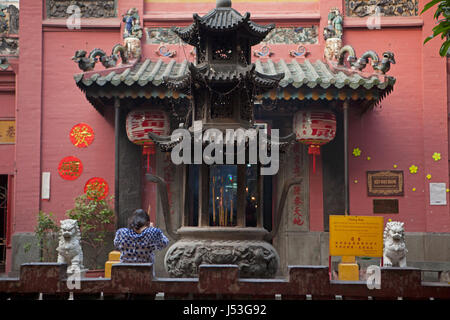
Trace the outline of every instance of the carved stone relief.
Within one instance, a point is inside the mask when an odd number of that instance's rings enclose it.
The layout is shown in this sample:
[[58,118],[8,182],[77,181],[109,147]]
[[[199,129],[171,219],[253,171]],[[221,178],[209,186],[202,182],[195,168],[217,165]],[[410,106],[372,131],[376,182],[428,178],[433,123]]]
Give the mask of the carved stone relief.
[[47,18],[65,18],[69,17],[73,13],[67,13],[68,7],[72,5],[76,5],[81,9],[81,18],[109,18],[117,16],[117,9],[115,0],[79,0],[75,1],[65,0],[47,0]]
[[16,6],[12,5],[7,6],[5,5],[0,4],[0,34],[18,34],[19,32],[19,10]]
[[392,0],[388,1],[384,0],[346,0],[346,16],[363,17],[378,14],[381,16],[418,16],[418,0]]
[[2,37],[4,38],[0,38],[0,55],[18,55],[19,53],[19,40],[18,38],[14,38]]
[[239,266],[240,274],[240,278],[269,278],[274,276],[279,266],[279,256],[273,247],[268,243],[261,241],[232,241],[190,240],[180,240],[167,251],[165,259],[165,266],[168,273],[173,277],[197,277],[200,264],[234,264]]
[[[318,26],[312,26],[310,27],[284,27],[276,28],[270,32],[264,40],[264,44],[296,44],[300,43],[309,44],[314,44],[318,43]],[[181,40],[169,28],[159,27],[144,28],[147,35],[147,44],[180,44]]]

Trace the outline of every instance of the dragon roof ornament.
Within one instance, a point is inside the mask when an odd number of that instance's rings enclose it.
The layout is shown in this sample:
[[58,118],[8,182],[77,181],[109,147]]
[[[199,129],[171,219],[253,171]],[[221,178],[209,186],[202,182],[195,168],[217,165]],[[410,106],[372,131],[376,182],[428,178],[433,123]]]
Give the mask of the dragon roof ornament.
[[117,44],[113,47],[111,55],[109,57],[104,50],[97,48],[93,49],[88,55],[86,50],[77,50],[72,58],[73,61],[77,63],[79,68],[83,71],[86,72],[94,70],[96,63],[100,61],[105,68],[112,68],[117,67],[118,60],[120,59],[122,64],[127,64],[140,61],[142,52],[141,45],[141,40],[143,32],[140,22],[140,17],[136,8],[131,8],[124,14],[122,19],[125,24],[123,36],[124,40],[124,44]]
[[323,35],[326,42],[324,53],[325,59],[337,69],[341,69],[349,67],[352,70],[361,72],[369,63],[369,59],[372,67],[376,73],[386,74],[390,69],[392,64],[396,63],[394,53],[389,51],[384,52],[381,60],[375,51],[369,50],[365,52],[358,58],[354,49],[351,45],[347,45],[343,46],[343,18],[338,8],[331,8],[328,17],[328,23],[324,30]]

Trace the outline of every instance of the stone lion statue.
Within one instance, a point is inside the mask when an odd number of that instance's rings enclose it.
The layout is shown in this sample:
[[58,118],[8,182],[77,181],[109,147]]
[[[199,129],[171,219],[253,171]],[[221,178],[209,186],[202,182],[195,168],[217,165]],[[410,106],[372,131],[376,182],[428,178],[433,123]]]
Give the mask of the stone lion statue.
[[384,238],[383,263],[384,266],[393,267],[406,267],[406,255],[408,251],[406,247],[404,232],[404,223],[396,221],[389,221],[386,225],[383,238]]
[[72,274],[76,272],[81,272],[83,269],[83,255],[82,248],[80,244],[81,234],[78,225],[77,221],[72,219],[67,219],[60,222],[61,226],[59,238],[59,244],[57,249],[58,255],[57,263],[65,263],[68,265],[67,272],[68,274]]

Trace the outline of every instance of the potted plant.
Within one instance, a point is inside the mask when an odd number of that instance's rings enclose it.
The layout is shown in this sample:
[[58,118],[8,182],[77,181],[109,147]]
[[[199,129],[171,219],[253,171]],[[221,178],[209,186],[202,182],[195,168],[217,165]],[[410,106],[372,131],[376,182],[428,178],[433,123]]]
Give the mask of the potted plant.
[[115,215],[112,206],[113,197],[105,198],[99,197],[92,193],[88,192],[75,198],[75,204],[74,208],[67,211],[66,215],[71,219],[77,220],[81,233],[81,241],[84,253],[84,266],[90,269],[86,274],[87,277],[99,277],[104,275],[104,265],[106,258],[102,260],[102,256],[107,256],[106,247],[108,234],[114,231],[114,223]]
[[39,252],[40,262],[51,262],[57,260],[57,254],[56,249],[58,245],[58,234],[60,229],[54,219],[53,213],[46,214],[44,211],[39,211],[37,219],[37,224],[35,228],[35,232],[38,244]]

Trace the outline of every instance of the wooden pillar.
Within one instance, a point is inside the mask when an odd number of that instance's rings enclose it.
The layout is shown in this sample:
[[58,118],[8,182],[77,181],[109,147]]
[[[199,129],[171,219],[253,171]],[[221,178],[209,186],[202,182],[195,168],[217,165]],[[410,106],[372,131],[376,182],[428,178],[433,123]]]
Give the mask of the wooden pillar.
[[121,226],[120,219],[120,208],[119,204],[120,184],[119,180],[120,170],[120,149],[119,145],[120,127],[120,115],[121,111],[120,106],[120,99],[116,97],[114,101],[115,117],[115,195],[114,202],[116,217],[116,228],[119,228]]
[[129,105],[125,105],[119,98],[115,98],[115,189],[115,208],[117,220],[116,225],[118,228],[127,226],[129,218],[135,210],[142,207],[142,181],[143,177],[142,162],[142,147],[134,144],[127,137],[125,124],[127,112]]
[[349,172],[348,161],[349,163],[348,154],[348,117],[349,101],[348,99],[344,101],[343,106],[343,112],[344,120],[343,118],[344,128],[344,172],[345,170],[344,177],[344,188],[345,206],[345,210],[344,208],[345,215],[349,215],[350,213],[349,206],[350,208],[349,195]]
[[237,165],[237,184],[238,182],[237,189],[237,220],[236,222],[238,227],[245,227],[246,221],[245,222],[246,207],[245,203],[246,199],[245,183],[246,175],[246,165],[244,164],[242,165]]
[[210,226],[209,215],[209,179],[210,181],[209,172],[209,165],[202,164],[200,168],[200,172],[199,195],[199,226]]
[[256,222],[256,227],[261,228],[263,227],[263,220],[264,222],[263,213],[264,204],[263,201],[263,176],[261,176],[260,171],[260,166],[259,164],[256,168],[257,172],[257,193],[256,198],[257,196],[257,202],[258,206],[256,212],[257,221]]

